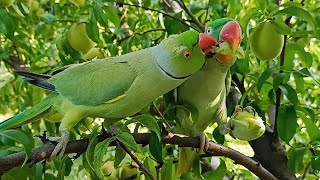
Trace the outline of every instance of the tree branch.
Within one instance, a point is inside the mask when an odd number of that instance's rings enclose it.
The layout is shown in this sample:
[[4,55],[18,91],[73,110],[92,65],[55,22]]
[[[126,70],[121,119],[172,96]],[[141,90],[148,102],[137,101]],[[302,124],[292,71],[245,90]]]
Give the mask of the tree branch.
[[134,7],[141,8],[147,10],[153,11],[164,15],[169,17],[187,26],[197,31],[198,31],[197,29],[191,26],[185,22],[169,14],[159,10],[146,7],[134,4],[131,4],[122,2],[114,1],[116,3],[120,5],[121,7],[121,5],[125,5]]
[[121,39],[117,40],[117,43],[121,44],[124,40],[126,40],[131,37],[134,36],[138,35],[142,35],[152,32],[160,31],[164,31],[164,32],[167,30],[160,28],[156,29],[153,29],[147,30],[143,32],[138,32],[133,34],[129,36],[127,36]]
[[124,151],[126,151],[132,159],[133,160],[137,163],[141,171],[145,173],[146,175],[150,177],[150,179],[154,180],[154,177],[153,176],[145,166],[141,163],[137,157],[133,155],[133,154],[123,143],[118,140],[117,141],[118,143]]
[[195,24],[199,27],[202,32],[206,31],[205,30],[205,26],[196,18],[188,7],[186,7],[185,2],[184,4],[183,0],[177,0],[176,2],[183,8],[181,9],[185,9],[184,10],[190,17]]
[[[227,157],[233,160],[237,163],[242,165],[258,176],[260,179],[269,180],[278,179],[268,171],[259,163],[235,150],[213,142],[210,142],[208,152],[218,154],[218,155]],[[170,133],[166,136],[162,137],[162,142],[165,144],[175,144],[182,147],[191,147],[195,148],[199,147],[200,143],[199,138],[195,137],[182,137]],[[2,174],[17,166],[22,165],[25,159],[25,152],[19,152],[11,155],[0,158],[0,174]],[[38,162],[48,159],[55,146],[55,145],[51,144],[46,144],[41,147],[36,148],[32,150],[30,157],[27,162],[28,165],[31,166]],[[88,145],[89,139],[82,139],[75,141],[70,141],[66,148],[65,154],[74,153],[83,154],[86,150]],[[149,133],[133,133],[135,140],[138,144],[146,145],[149,143],[150,135]],[[107,138],[101,135],[97,138],[101,141]],[[114,140],[109,146],[114,146],[118,144]]]

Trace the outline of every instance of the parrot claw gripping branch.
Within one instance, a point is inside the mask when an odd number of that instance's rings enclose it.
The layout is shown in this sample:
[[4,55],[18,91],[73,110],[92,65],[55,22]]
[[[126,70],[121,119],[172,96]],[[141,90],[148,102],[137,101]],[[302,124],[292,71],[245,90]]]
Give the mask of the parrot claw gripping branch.
[[115,120],[130,116],[138,112],[158,97],[177,87],[200,69],[202,68],[206,60],[207,53],[218,44],[216,40],[209,36],[203,36],[194,30],[190,30],[178,35],[168,37],[162,41],[159,45],[138,51],[119,56],[96,60],[72,65],[61,69],[57,72],[50,75],[44,75],[26,72],[19,72],[20,75],[25,76],[27,81],[41,88],[52,91],[45,99],[31,108],[1,123],[0,124],[0,131],[4,131],[11,128],[16,128],[24,124],[44,118],[53,122],[61,122],[59,129],[61,133],[61,137],[53,137],[48,139],[58,142],[50,157],[63,156],[65,148],[69,140],[70,130],[82,119],[88,117],[97,117]]

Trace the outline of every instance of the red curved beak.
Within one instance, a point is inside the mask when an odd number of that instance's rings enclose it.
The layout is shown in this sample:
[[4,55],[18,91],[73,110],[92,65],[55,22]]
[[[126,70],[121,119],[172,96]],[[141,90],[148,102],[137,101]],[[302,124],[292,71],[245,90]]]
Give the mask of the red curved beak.
[[198,43],[200,48],[205,55],[206,56],[210,56],[210,54],[214,54],[215,48],[218,44],[218,41],[216,39],[209,35],[208,34],[200,33],[199,36],[199,41]]
[[221,40],[227,42],[228,42],[231,47],[234,53],[240,45],[240,44],[242,40],[242,32],[240,24],[236,21],[231,21],[224,25],[221,31],[219,36],[219,40]]

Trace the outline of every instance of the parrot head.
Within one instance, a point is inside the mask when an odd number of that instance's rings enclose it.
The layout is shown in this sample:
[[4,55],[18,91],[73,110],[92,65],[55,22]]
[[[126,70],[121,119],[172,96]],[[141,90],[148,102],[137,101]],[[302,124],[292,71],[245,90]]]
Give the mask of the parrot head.
[[161,47],[159,51],[160,52],[156,52],[156,61],[161,70],[171,77],[175,79],[184,79],[190,76],[194,73],[198,71],[205,63],[206,57],[208,57],[218,44],[218,41],[211,36],[207,35],[205,36],[201,35],[196,31],[190,30],[177,35],[172,35],[162,41],[159,46]]
[[239,53],[240,54],[244,53],[243,52],[242,48],[240,46],[242,39],[242,32],[240,24],[235,20],[228,18],[222,18],[214,21],[207,27],[206,32],[206,33],[219,40],[221,51],[217,50],[215,56],[218,61],[224,64],[233,64],[235,58],[234,56]]

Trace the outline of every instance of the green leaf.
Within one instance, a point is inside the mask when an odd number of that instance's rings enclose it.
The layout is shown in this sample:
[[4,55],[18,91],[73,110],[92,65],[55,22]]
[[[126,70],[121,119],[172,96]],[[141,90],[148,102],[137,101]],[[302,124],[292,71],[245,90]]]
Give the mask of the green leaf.
[[98,143],[98,134],[96,133],[92,133],[92,135],[91,135],[87,150],[86,151],[85,156],[88,164],[88,168],[91,168],[92,172],[94,169],[94,163],[93,165],[94,159],[94,155],[95,147]]
[[296,86],[296,90],[298,93],[302,93],[304,90],[304,81],[303,76],[302,76],[299,74],[295,72],[293,74]]
[[277,130],[281,139],[288,144],[289,144],[289,142],[293,137],[296,132],[296,128],[298,127],[297,120],[297,115],[295,110],[293,106],[289,106],[284,105],[280,106],[278,115],[277,124]]
[[213,136],[213,137],[217,143],[222,144],[223,144],[225,140],[225,136],[223,135],[219,132],[219,128],[218,127],[214,129],[212,134]]
[[123,143],[123,144],[136,151],[138,150],[138,146],[134,138],[131,134],[126,132],[122,132],[122,133],[115,136],[116,139]]
[[281,34],[286,35],[290,35],[291,33],[291,28],[282,21],[280,20],[275,20],[270,22],[274,25],[276,31]]
[[56,20],[54,15],[50,14],[52,13],[46,13],[48,14],[44,14],[40,15],[41,20],[49,24],[55,21]]
[[58,169],[58,173],[57,178],[59,180],[64,180],[64,179],[66,168],[65,169],[66,164],[67,163],[65,163],[68,158],[68,156],[64,156],[62,160],[61,161],[60,165]]
[[101,179],[103,179],[103,175],[101,171],[101,168],[103,164],[103,158],[104,156],[107,152],[109,145],[112,140],[112,138],[108,138],[103,141],[98,143],[95,148],[94,151],[94,163],[93,161],[94,170],[97,176]]
[[[247,32],[246,30],[248,25],[250,21],[254,16],[259,15],[258,11],[256,10],[258,9],[252,9],[246,13],[244,17],[240,19],[240,23],[243,28],[244,28],[243,32]],[[245,33],[246,37],[249,37],[249,34]]]
[[13,40],[14,34],[17,28],[17,24],[16,19],[11,16],[5,9],[1,8],[0,11],[0,32],[2,32],[5,36],[11,40]]
[[223,161],[220,157],[220,165],[217,167],[218,168],[212,171],[209,171],[203,174],[203,177],[206,179],[223,179],[223,178],[226,174],[227,170],[225,161]]
[[115,25],[115,27],[119,28],[120,26],[120,18],[118,14],[115,9],[115,8],[107,6],[103,6],[103,9],[107,18]]
[[149,146],[149,150],[151,154],[158,162],[162,162],[162,143],[159,139],[157,135],[153,130],[150,135]]
[[24,166],[22,167],[16,167],[3,174],[1,177],[1,180],[29,180],[35,179],[35,168],[37,167],[33,166],[33,167]]
[[201,180],[201,178],[200,178],[193,173],[192,172],[188,172],[183,174],[178,178],[181,180]]
[[320,170],[320,157],[313,157],[311,160],[311,166],[313,170]]
[[313,76],[309,70],[310,69],[304,68],[300,70],[295,70],[296,72],[304,76],[305,77],[309,77],[313,79],[314,81],[320,85],[320,82]]
[[[134,117],[133,121],[138,122],[139,122],[144,126],[150,130],[156,133],[157,136],[160,141],[161,137],[161,134],[159,126],[157,122],[158,122],[155,118],[150,115],[140,115],[135,117]],[[131,120],[130,122],[132,122]]]
[[249,61],[246,57],[245,59],[237,60],[234,65],[236,67],[237,71],[238,72],[242,75],[246,75],[247,72],[249,68]]
[[313,141],[319,141],[320,139],[320,131],[319,129],[314,123],[311,119],[311,118],[306,117],[306,114],[304,112],[300,111],[298,111],[299,116],[302,120],[305,125],[306,129],[307,132],[312,142]]
[[197,177],[201,177],[201,166],[200,157],[198,153],[195,155],[194,163],[193,161],[192,167],[192,171]]
[[175,166],[173,163],[173,159],[172,157],[168,157],[170,158],[166,159],[161,169],[161,179],[168,180],[174,180],[176,179]]
[[95,17],[93,12],[90,12],[89,19],[89,21],[87,25],[86,26],[86,30],[88,37],[94,41],[94,42],[98,43],[99,41],[99,29],[97,23],[97,21]]
[[[150,159],[152,158],[146,157],[145,161],[144,162],[145,167],[146,167],[154,178],[158,177],[157,176],[157,172],[156,171],[154,162]],[[149,180],[151,179],[149,176],[145,175],[146,179]]]
[[298,17],[299,18],[306,20],[313,28],[315,31],[316,27],[316,22],[312,15],[309,12],[302,8],[293,6],[290,6],[285,8],[281,10],[280,9],[277,13],[276,11],[276,14],[285,14]]
[[34,144],[33,139],[24,132],[20,130],[16,129],[10,129],[8,130],[7,130],[0,132],[0,137],[3,136],[9,138],[18,142],[22,144],[27,155],[26,159],[27,161],[27,156],[28,158],[30,154]]
[[41,180],[42,178],[43,168],[43,164],[42,163],[38,163],[34,166],[36,166],[36,170],[35,177],[36,180]]
[[122,146],[116,146],[115,152],[115,156],[114,165],[116,167],[120,166],[119,165],[125,157],[126,156],[126,152],[120,147]]
[[104,12],[102,8],[102,7],[101,3],[99,3],[97,2],[93,8],[93,11],[96,18],[99,23],[103,26],[107,28],[108,28],[108,18]]
[[[96,174],[94,170],[91,165],[90,165],[88,160],[84,154],[82,156],[82,163],[86,171],[89,172],[90,176],[90,179],[94,180],[98,180],[99,179]],[[92,154],[93,156],[93,153]]]
[[284,70],[289,71],[291,71],[294,67],[295,52],[294,50],[290,48],[286,48],[284,60],[284,64],[283,66]]
[[[286,45],[286,49],[289,51],[292,51],[298,55],[300,60],[304,67],[308,68],[311,67],[313,60],[313,59],[312,55],[308,52],[305,51],[304,47],[296,43],[289,43]],[[293,63],[293,59],[289,59],[291,60],[289,62],[285,62],[285,65],[290,62],[292,65]]]
[[269,68],[267,69],[263,72],[259,78],[258,82],[257,83],[257,88],[258,92],[260,92],[262,87],[262,86],[269,77],[273,74],[277,72],[277,69],[273,68]]
[[275,91],[278,89],[279,85],[283,83],[285,78],[289,76],[291,74],[287,73],[289,74],[285,73],[278,73],[274,75],[273,80],[273,87]]
[[20,17],[24,18],[25,17],[21,11],[20,10],[18,6],[14,4],[9,7],[8,8],[9,11],[11,15],[15,15],[16,17]]
[[[189,28],[187,26],[168,16],[164,16],[163,19],[163,23],[164,27],[169,35],[174,34],[178,34],[184,31]],[[174,17],[178,19],[182,19],[182,12],[178,13],[176,13],[172,15]]]
[[304,165],[303,162],[304,156],[306,153],[306,148],[304,147],[299,147],[297,148],[293,147],[289,149],[288,154],[288,166],[294,173],[297,172],[298,172],[304,169]]
[[279,85],[279,87],[284,94],[288,99],[295,107],[297,106],[299,102],[298,101],[297,93],[296,93],[295,89],[294,89],[290,86],[286,84],[282,84],[284,85]]

